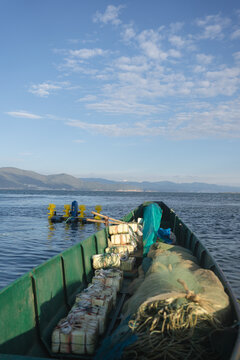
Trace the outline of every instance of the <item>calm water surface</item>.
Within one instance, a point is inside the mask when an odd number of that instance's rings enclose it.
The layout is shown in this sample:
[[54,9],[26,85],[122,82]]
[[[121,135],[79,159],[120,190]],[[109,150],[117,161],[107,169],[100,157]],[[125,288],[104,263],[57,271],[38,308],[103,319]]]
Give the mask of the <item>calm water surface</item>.
[[73,200],[77,200],[79,204],[86,204],[88,214],[98,204],[102,205],[102,213],[119,219],[144,201],[156,200],[163,201],[176,212],[182,220],[203,242],[214,256],[230,283],[236,295],[240,298],[240,194],[152,193],[88,192],[46,191],[42,192],[38,191],[21,192],[17,191],[0,191],[0,240],[1,244],[0,261],[0,288],[2,288],[20,276],[59,252],[84,239],[98,230],[95,224],[80,225],[74,226],[63,223],[49,224],[47,217],[47,208],[49,203],[54,203],[58,212],[63,213],[63,204],[70,204]]

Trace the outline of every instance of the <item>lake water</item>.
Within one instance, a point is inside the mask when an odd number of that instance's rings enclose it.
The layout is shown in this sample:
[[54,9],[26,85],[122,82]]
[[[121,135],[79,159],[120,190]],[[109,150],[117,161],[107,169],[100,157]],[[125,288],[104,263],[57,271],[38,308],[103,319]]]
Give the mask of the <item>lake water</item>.
[[0,240],[1,244],[0,259],[0,288],[4,287],[17,278],[54,255],[89,236],[98,230],[96,224],[91,224],[72,226],[64,223],[50,224],[47,217],[47,208],[49,203],[55,203],[57,212],[62,213],[64,204],[70,204],[73,200],[77,200],[79,204],[85,204],[89,214],[98,205],[102,205],[102,213],[116,218],[120,218],[143,202],[154,200],[163,201],[174,210],[182,220],[208,248],[223,271],[236,295],[240,298],[240,194],[157,193],[92,192],[48,191],[0,191]]

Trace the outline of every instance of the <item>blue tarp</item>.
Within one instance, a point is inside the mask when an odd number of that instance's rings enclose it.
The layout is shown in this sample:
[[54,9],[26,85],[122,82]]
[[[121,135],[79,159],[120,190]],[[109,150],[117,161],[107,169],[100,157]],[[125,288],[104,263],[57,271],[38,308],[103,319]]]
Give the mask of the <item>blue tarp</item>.
[[158,237],[166,243],[171,244],[172,244],[172,239],[170,238],[171,230],[170,228],[165,229],[161,228],[159,228],[158,231]]

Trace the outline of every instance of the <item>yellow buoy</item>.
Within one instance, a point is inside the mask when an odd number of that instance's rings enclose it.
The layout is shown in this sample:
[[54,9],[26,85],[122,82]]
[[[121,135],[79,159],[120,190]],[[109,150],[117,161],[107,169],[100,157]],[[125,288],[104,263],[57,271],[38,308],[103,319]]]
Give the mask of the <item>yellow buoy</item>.
[[[99,213],[101,212],[102,208],[102,206],[100,205],[96,205],[95,208],[96,212]],[[95,217],[93,217],[97,220],[100,220],[102,218],[99,216],[95,215]]]
[[85,217],[85,213],[86,207],[85,205],[79,205],[79,208],[80,212],[78,217],[80,218],[84,218]]
[[51,218],[53,215],[54,217],[56,205],[55,204],[51,204],[51,202],[48,207],[49,213],[48,214],[48,218]]
[[65,205],[64,206],[64,213],[63,217],[66,218],[70,217],[70,215],[71,205],[67,204]]

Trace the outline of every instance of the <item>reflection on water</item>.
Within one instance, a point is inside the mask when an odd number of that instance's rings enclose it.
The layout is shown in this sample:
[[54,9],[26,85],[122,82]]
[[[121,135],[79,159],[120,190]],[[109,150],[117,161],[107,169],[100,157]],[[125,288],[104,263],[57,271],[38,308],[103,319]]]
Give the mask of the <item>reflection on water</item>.
[[0,191],[0,239],[1,243],[0,264],[0,289],[18,277],[49,258],[74,244],[83,240],[100,229],[99,224],[65,223],[65,222],[53,224],[47,218],[47,208],[49,203],[55,203],[57,211],[62,212],[64,204],[77,200],[79,204],[85,204],[87,215],[93,210],[98,203],[102,205],[102,213],[116,218],[120,218],[144,201],[161,200],[174,210],[184,222],[206,245],[224,272],[237,296],[240,297],[240,286],[239,282],[240,274],[240,194],[209,194],[165,193],[123,193],[101,192],[71,192],[57,191],[33,192]]
[[[77,222],[71,223],[64,221],[60,223],[52,223],[48,218],[48,231],[47,240],[48,238],[50,244],[54,241],[55,243],[56,236],[61,236],[62,239],[64,243],[72,242],[72,239],[82,234],[88,234],[88,235],[92,234],[92,232],[90,233],[86,227],[89,227],[89,224],[85,224],[82,222]],[[97,232],[98,231],[102,228],[101,224],[95,223],[94,224],[90,224],[93,232]],[[82,236],[81,235],[81,240],[83,240]]]
[[48,226],[49,231],[48,232],[48,239],[50,242],[53,236],[54,236],[54,232],[56,229],[54,222],[53,224],[49,219],[48,221],[49,225]]

